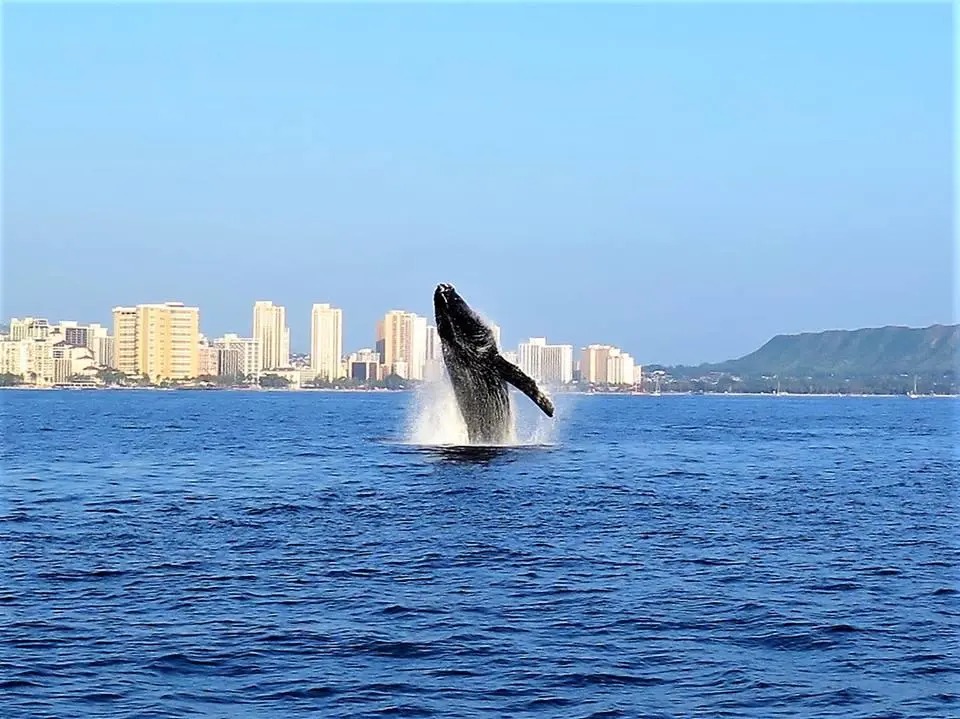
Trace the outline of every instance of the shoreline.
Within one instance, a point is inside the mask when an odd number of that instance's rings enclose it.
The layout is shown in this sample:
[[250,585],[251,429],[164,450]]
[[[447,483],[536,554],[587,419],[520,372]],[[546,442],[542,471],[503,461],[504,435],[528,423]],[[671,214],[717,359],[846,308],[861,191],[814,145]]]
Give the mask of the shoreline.
[[[35,391],[109,391],[196,392],[202,391],[233,392],[305,393],[374,394],[416,392],[417,388],[394,389],[380,388],[273,388],[251,387],[165,387],[143,386],[56,386],[17,385],[0,387],[0,390]],[[938,399],[960,398],[960,393],[952,394],[923,394],[912,396],[908,394],[874,393],[827,393],[717,392],[663,392],[659,395],[647,392],[622,392],[602,391],[561,391],[552,393],[553,396],[571,395],[580,396],[616,396],[649,398],[672,397],[763,397],[775,399],[786,398],[887,398]]]

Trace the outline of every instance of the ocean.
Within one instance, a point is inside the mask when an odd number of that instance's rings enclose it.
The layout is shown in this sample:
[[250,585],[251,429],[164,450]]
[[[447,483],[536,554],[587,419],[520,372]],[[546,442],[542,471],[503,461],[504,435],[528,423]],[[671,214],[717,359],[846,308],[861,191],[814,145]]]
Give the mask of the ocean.
[[15,391],[0,392],[3,438],[0,489],[0,716],[5,717],[818,717],[960,717],[957,400],[943,399],[684,396],[557,396],[557,417],[549,421],[520,395],[516,446],[484,450],[429,446],[450,435],[450,407],[413,393],[186,391]]

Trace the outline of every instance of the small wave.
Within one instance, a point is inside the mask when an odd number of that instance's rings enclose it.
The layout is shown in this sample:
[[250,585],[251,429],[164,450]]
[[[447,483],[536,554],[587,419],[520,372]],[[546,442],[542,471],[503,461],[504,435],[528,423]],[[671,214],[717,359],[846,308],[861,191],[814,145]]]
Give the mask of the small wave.
[[433,676],[440,677],[475,677],[481,675],[477,672],[465,669],[453,668],[442,668],[438,669],[430,670],[427,673]]
[[266,700],[301,699],[308,699],[325,698],[337,694],[339,690],[330,686],[311,686],[313,687],[296,688],[263,695],[259,698]]
[[97,579],[110,578],[122,576],[129,574],[131,570],[102,568],[86,571],[60,572],[45,572],[38,575],[39,577],[53,581],[68,582],[79,582],[91,579]]
[[175,652],[160,656],[148,664],[148,668],[163,674],[189,674],[217,668],[222,665],[222,661],[218,659],[202,659],[190,657],[183,653]]
[[8,690],[25,689],[40,688],[46,685],[41,683],[22,679],[11,679],[9,680],[0,680],[0,690]]
[[401,615],[432,614],[440,614],[444,611],[436,608],[422,607],[409,607],[395,604],[387,607],[382,610],[382,613],[390,615]]
[[376,710],[372,713],[379,716],[393,716],[410,717],[433,716],[435,712],[426,708],[409,705],[392,705],[382,709]]
[[729,558],[717,557],[703,557],[686,560],[688,563],[706,566],[732,566],[746,564],[743,561]]
[[826,631],[832,633],[850,633],[861,632],[862,630],[850,624],[841,623],[826,627]]
[[29,521],[31,517],[25,512],[19,511],[6,515],[0,516],[0,522],[19,523]]
[[393,641],[375,640],[355,644],[350,647],[353,653],[395,658],[416,658],[435,655],[437,650],[429,644],[410,641]]
[[297,505],[285,503],[277,503],[259,507],[252,507],[244,510],[244,513],[251,516],[258,516],[268,514],[284,514],[295,513],[303,511],[310,511],[317,508],[303,505]]
[[587,687],[596,685],[605,686],[650,686],[665,683],[664,679],[656,676],[650,677],[631,675],[607,673],[597,672],[599,673],[574,673],[559,677],[557,683],[564,686]]
[[79,700],[87,702],[111,702],[123,700],[124,695],[119,693],[106,691],[99,691],[80,695]]
[[854,582],[836,582],[834,583],[826,583],[813,585],[809,588],[814,591],[825,592],[841,592],[858,590],[862,588],[862,585]]
[[358,578],[374,576],[381,572],[377,568],[359,567],[360,568],[348,569],[350,570],[339,569],[331,570],[326,573],[326,576],[330,578]]

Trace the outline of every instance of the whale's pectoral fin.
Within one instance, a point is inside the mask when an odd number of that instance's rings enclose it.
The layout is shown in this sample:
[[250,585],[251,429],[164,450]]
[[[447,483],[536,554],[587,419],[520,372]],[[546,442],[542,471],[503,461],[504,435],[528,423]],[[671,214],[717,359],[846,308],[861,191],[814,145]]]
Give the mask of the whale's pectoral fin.
[[497,370],[505,381],[514,386],[529,397],[546,415],[552,417],[554,413],[554,406],[551,400],[540,390],[535,381],[515,365],[498,355],[494,363]]

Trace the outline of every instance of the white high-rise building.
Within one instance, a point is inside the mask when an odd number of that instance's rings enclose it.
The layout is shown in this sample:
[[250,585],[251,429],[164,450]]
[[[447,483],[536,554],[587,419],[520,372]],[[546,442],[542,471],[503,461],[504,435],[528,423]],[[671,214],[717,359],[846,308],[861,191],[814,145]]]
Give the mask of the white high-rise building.
[[426,359],[428,362],[432,360],[437,360],[442,358],[442,350],[440,338],[436,327],[429,324],[426,329]]
[[519,360],[517,352],[510,350],[508,350],[501,353],[505,360],[513,364],[518,366]]
[[573,345],[544,345],[541,350],[541,371],[540,382],[550,385],[571,383],[573,377]]
[[618,348],[613,348],[609,351],[607,360],[606,383],[612,385],[632,385],[634,382],[634,364],[632,356]]
[[528,342],[519,344],[518,351],[519,366],[521,370],[537,382],[541,381],[542,359],[543,349],[546,345],[546,338],[542,337],[530,338]]
[[498,350],[502,347],[501,342],[501,328],[495,324],[491,324],[491,329],[494,336],[495,344]]
[[313,305],[311,327],[311,369],[315,378],[327,381],[339,379],[345,376],[342,360],[342,310],[325,303]]
[[99,324],[94,323],[87,327],[87,346],[93,353],[95,365],[106,367],[115,367],[114,352],[114,339],[109,333],[109,329]]
[[261,354],[258,342],[255,338],[241,338],[237,334],[229,333],[213,341],[213,346],[220,350],[237,352],[237,363],[236,372],[254,381],[258,381],[261,374],[260,362]]
[[419,380],[423,380],[427,356],[427,321],[425,317],[415,315],[412,321],[411,330],[411,355],[409,361],[410,379]]
[[253,338],[257,341],[260,354],[258,360],[258,370],[286,368],[290,363],[289,353],[290,339],[289,329],[286,322],[285,306],[274,305],[271,301],[257,301],[254,306],[253,317]]
[[21,320],[17,318],[12,318],[10,324],[9,340],[34,339],[45,339],[51,330],[48,319],[27,317]]
[[519,345],[517,355],[517,366],[536,381],[546,384],[565,384],[571,382],[573,377],[573,347],[569,345],[557,345],[547,344],[546,338],[542,337],[531,338],[526,342]]
[[31,340],[25,339],[13,340],[5,339],[0,341],[0,374],[10,374],[25,379],[29,371],[30,353],[30,346]]
[[379,354],[368,348],[364,348],[350,355],[347,361],[348,369],[348,377],[354,380],[367,383],[377,381],[379,377],[380,358]]

